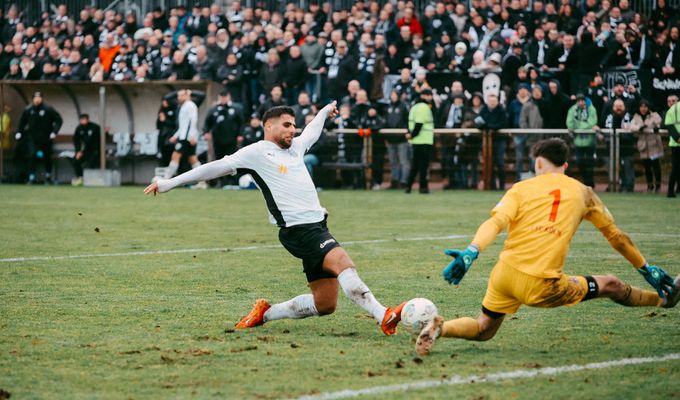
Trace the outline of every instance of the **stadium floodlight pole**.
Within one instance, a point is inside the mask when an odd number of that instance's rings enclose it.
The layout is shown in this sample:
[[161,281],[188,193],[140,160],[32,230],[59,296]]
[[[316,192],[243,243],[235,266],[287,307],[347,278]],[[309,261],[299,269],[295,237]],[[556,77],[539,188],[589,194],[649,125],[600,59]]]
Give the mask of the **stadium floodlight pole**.
[[100,170],[106,170],[106,156],[105,152],[106,148],[106,116],[105,112],[106,104],[106,89],[104,85],[101,85],[99,89],[99,118],[102,130],[100,137]]

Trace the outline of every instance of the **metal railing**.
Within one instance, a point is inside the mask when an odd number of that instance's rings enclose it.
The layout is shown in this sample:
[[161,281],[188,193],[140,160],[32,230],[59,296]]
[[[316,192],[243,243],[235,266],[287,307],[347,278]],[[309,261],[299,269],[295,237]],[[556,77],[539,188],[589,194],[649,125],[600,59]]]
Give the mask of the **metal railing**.
[[[564,136],[569,137],[578,134],[601,134],[605,136],[608,154],[608,190],[614,192],[620,189],[621,168],[620,135],[626,133],[651,133],[651,130],[637,131],[631,131],[627,129],[600,129],[599,131],[589,130],[547,129],[507,129],[491,130],[472,128],[442,128],[433,130],[436,137],[470,134],[482,135],[482,155],[481,172],[484,191],[492,188],[493,140],[493,134],[516,135]],[[364,137],[364,146],[366,170],[366,187],[372,181],[373,145],[372,135]],[[378,132],[383,135],[402,135],[409,133],[407,129],[393,128],[395,129],[383,129]],[[329,133],[358,134],[360,129],[341,129],[329,131]],[[668,135],[668,130],[662,129],[656,132],[663,135]]]

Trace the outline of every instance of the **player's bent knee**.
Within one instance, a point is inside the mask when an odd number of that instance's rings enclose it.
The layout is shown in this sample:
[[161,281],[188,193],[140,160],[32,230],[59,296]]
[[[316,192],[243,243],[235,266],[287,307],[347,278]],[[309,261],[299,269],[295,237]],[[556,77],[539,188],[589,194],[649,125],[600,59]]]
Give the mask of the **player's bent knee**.
[[336,309],[337,303],[323,303],[325,304],[320,304],[316,305],[317,311],[320,316],[329,315],[334,313]]

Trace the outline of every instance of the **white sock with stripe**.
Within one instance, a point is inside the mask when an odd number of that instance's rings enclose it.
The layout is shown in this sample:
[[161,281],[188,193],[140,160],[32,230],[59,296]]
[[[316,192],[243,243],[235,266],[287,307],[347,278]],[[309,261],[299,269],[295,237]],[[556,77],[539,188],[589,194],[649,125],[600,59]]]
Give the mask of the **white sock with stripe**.
[[288,318],[291,319],[299,319],[319,315],[315,305],[313,294],[304,294],[296,297],[285,302],[272,305],[264,314],[264,322]]
[[169,167],[166,167],[164,178],[167,179],[171,179],[176,173],[178,169],[179,165],[179,163],[174,161],[171,161],[168,166]]
[[345,294],[350,300],[373,316],[380,324],[385,316],[386,308],[379,302],[378,302],[370,290],[358,275],[355,268],[348,268],[339,274],[337,279]]

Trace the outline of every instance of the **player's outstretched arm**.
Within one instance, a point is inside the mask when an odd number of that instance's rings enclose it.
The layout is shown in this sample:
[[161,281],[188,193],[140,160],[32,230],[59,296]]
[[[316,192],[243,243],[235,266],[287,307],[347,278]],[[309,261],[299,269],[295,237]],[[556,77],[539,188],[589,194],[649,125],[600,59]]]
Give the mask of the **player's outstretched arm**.
[[304,129],[299,138],[305,142],[305,148],[308,149],[318,140],[324,127],[326,119],[333,118],[337,115],[337,101],[333,101],[321,109],[310,123]]
[[223,158],[200,166],[175,177],[171,179],[161,179],[145,188],[144,193],[149,194],[164,193],[176,187],[201,181],[214,179],[226,175],[235,173],[235,170],[227,159]]
[[506,215],[502,213],[495,213],[493,216],[480,225],[474,238],[469,246],[464,250],[448,249],[443,252],[447,255],[453,257],[453,260],[446,266],[442,272],[444,279],[451,284],[459,284],[470,267],[481,251],[493,242],[499,233],[508,225],[510,218]]
[[624,233],[613,223],[609,225],[599,228],[600,231],[614,249],[618,252],[632,264],[645,279],[658,293],[660,297],[665,299],[667,296],[671,296],[674,290],[674,283],[672,277],[664,270],[660,267],[648,264],[638,248],[632,241],[629,236]]

